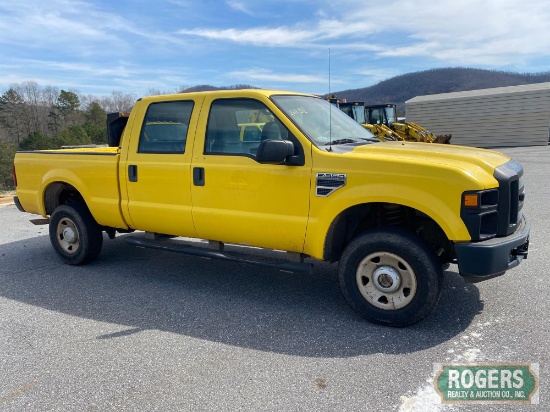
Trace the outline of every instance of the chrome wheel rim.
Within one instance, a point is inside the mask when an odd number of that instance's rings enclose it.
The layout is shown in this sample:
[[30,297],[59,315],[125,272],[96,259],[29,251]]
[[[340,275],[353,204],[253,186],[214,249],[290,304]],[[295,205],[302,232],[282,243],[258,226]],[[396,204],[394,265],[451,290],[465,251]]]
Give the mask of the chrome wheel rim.
[[79,233],[77,228],[74,222],[70,219],[65,217],[59,221],[57,226],[56,233],[57,241],[62,250],[66,253],[71,255],[77,252],[79,248],[80,244]]
[[397,255],[387,252],[375,252],[365,257],[359,264],[356,273],[356,278],[357,286],[361,294],[369,303],[378,308],[385,310],[395,310],[400,309],[408,305],[413,300],[417,290],[417,279],[414,271],[407,261]]

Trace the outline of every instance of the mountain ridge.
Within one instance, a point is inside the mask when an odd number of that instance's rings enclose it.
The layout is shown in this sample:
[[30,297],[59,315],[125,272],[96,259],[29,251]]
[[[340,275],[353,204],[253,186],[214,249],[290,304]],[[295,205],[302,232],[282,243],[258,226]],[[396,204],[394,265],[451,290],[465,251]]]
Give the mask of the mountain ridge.
[[405,101],[417,96],[472,90],[528,84],[550,82],[550,72],[526,74],[512,72],[469,68],[441,68],[409,73],[393,77],[368,87],[338,91],[333,93],[340,100],[344,98],[348,101],[364,101],[368,105],[391,103],[396,103],[400,114],[405,112]]

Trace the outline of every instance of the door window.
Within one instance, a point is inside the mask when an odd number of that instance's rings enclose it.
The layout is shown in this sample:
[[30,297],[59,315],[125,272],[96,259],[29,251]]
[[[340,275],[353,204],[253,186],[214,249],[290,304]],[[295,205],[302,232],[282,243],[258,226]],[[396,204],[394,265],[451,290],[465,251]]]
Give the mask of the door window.
[[264,104],[258,101],[249,99],[220,99],[212,103],[206,132],[205,149],[205,154],[230,155],[241,155],[255,158],[260,143],[265,140],[292,140],[297,147],[297,140],[290,134],[288,130],[273,114]]
[[139,153],[150,153],[181,154],[185,152],[185,145],[187,138],[188,127],[193,107],[193,101],[171,101],[165,102],[152,103],[148,108],[141,131],[138,150]]

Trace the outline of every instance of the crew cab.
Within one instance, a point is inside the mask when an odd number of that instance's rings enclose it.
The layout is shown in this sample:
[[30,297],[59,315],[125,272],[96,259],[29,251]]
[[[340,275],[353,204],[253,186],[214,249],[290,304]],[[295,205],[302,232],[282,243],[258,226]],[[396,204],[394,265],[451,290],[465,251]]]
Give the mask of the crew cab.
[[[111,239],[118,233],[145,232],[123,236],[130,244],[208,257],[260,264],[288,271],[311,272],[314,261],[338,262],[338,275],[344,298],[360,315],[372,322],[393,326],[406,326],[424,319],[436,305],[443,285],[443,266],[456,262],[459,273],[471,282],[497,277],[527,258],[530,225],[523,213],[524,189],[522,166],[503,154],[493,151],[457,146],[404,142],[381,142],[330,103],[313,95],[257,89],[190,93],[145,97],[137,101],[129,116],[122,114],[109,115],[109,147],[17,152],[14,163],[17,182],[16,204],[20,210],[49,218],[50,241],[63,262],[79,266],[100,256],[105,232]],[[286,251],[286,260],[275,261],[223,249],[226,243]],[[186,242],[184,238],[199,238],[208,242]]]

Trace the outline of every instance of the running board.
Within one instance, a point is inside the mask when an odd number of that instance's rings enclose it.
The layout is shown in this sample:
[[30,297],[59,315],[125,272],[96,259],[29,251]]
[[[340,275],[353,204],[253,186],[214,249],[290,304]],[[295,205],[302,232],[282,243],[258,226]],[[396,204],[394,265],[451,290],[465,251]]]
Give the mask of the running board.
[[241,253],[221,250],[221,246],[218,250],[209,249],[190,245],[178,241],[170,240],[156,240],[133,236],[127,236],[123,239],[128,243],[135,246],[143,248],[149,248],[197,256],[206,258],[260,265],[277,269],[282,271],[309,274],[313,273],[313,263],[294,262],[283,260],[278,260],[272,261]]

